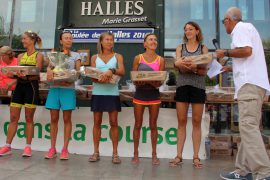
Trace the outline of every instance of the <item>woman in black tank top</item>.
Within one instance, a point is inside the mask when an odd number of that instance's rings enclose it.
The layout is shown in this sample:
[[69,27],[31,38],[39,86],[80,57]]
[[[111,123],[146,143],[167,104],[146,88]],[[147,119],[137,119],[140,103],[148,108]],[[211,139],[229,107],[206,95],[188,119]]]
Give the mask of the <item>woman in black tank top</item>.
[[186,135],[187,116],[190,103],[192,107],[192,118],[193,130],[192,130],[193,148],[194,152],[193,157],[193,163],[195,168],[203,168],[199,158],[199,152],[201,141],[201,123],[205,100],[206,95],[205,92],[205,76],[207,72],[207,65],[198,65],[192,64],[192,62],[187,56],[198,55],[208,53],[208,49],[202,45],[203,36],[200,28],[198,24],[194,22],[187,22],[184,27],[184,35],[183,39],[184,43],[183,45],[179,45],[176,50],[177,61],[175,62],[175,66],[179,71],[179,77],[177,83],[176,98],[175,96],[176,103],[176,107],[178,120],[177,151],[177,156],[170,163],[171,166],[175,166],[182,163],[182,156]]
[[[34,115],[36,108],[37,103],[38,105],[39,91],[39,85],[38,83],[39,75],[30,76],[26,76],[21,73],[17,73],[16,78],[18,79],[16,87],[12,95],[10,107],[10,123],[8,129],[7,135],[6,144],[0,151],[0,156],[5,156],[3,155],[11,154],[11,144],[14,137],[16,133],[18,125],[18,122],[20,118],[21,109],[24,105],[25,109],[26,133],[26,145],[23,152],[22,156],[26,157],[30,157],[32,155],[31,146],[32,139],[34,131]],[[18,60],[19,64],[30,65],[25,63],[19,63],[25,60],[32,55],[34,56],[32,60],[34,62],[32,66],[37,66],[41,71],[43,59],[43,55],[36,52],[35,45],[38,44],[41,48],[41,38],[35,32],[27,31],[22,36],[22,43],[24,48],[26,48],[27,52],[19,55]],[[8,73],[10,77],[14,77],[13,73]]]

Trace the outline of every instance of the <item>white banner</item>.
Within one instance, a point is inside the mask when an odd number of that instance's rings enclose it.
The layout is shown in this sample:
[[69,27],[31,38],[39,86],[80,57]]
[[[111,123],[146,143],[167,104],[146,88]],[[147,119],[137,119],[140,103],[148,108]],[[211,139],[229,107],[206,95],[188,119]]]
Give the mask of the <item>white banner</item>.
[[[93,153],[92,131],[93,125],[93,113],[91,112],[89,107],[81,107],[75,110],[72,115],[73,129],[69,149],[70,153],[83,154],[89,154]],[[157,153],[159,158],[172,158],[176,156],[177,124],[176,109],[169,109],[161,108],[160,111],[158,121],[158,140]],[[133,108],[124,107],[119,114],[118,119],[120,131],[118,151],[120,156],[125,157],[133,157],[133,131],[134,121]],[[32,150],[43,151],[47,151],[50,147],[50,112],[42,106],[37,108],[35,115],[35,131],[32,146]],[[139,151],[140,157],[151,157],[151,142],[148,116],[148,112],[146,109],[144,116],[144,120],[141,132]],[[103,156],[112,156],[112,146],[109,132],[110,128],[108,118],[108,113],[104,113],[103,117],[101,141],[100,144],[100,154]],[[0,144],[1,146],[5,144],[7,130],[9,123],[9,106],[0,105]],[[12,148],[19,149],[23,149],[25,145],[25,128],[24,111],[22,110],[17,132],[13,141]],[[183,154],[183,158],[192,160],[193,156],[192,135],[191,137],[192,127],[191,117],[189,119],[187,125],[187,136]],[[199,155],[201,159],[205,159],[205,147],[204,140],[209,132],[209,116],[206,114],[203,119],[202,124],[202,141]],[[62,112],[61,114],[59,124],[59,128],[57,140],[57,151],[61,151],[63,144],[63,127]]]

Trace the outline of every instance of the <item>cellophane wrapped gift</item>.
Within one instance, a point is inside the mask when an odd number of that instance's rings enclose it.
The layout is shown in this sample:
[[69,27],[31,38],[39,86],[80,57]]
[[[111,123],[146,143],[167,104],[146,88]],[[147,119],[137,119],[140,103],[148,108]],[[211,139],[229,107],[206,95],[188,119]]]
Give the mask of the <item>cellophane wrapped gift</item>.
[[167,72],[165,71],[131,71],[131,79],[133,82],[140,81],[160,81],[161,83],[161,84],[166,80]]
[[[90,78],[101,80],[103,75],[103,72],[100,70],[96,68],[92,67],[82,67],[81,70],[81,74],[88,77],[92,77]],[[117,75],[113,75],[109,82],[109,83],[113,84],[117,84],[119,82],[120,78],[121,77]]]
[[199,64],[197,65],[203,64],[201,65],[206,64],[210,64],[208,63],[212,62],[212,60],[217,58],[215,53],[206,53],[208,54],[204,54],[195,56],[188,56],[188,58],[190,58],[192,60],[193,64]]
[[68,62],[69,56],[69,55],[63,52],[51,52],[49,53],[48,54],[49,62],[49,66],[53,69],[54,77],[53,81],[56,82],[62,81],[69,82],[73,82],[77,80],[78,76],[78,72],[75,70],[74,69],[70,70]]
[[15,73],[19,72],[25,75],[39,75],[40,72],[38,67],[32,66],[8,66],[4,67],[1,67],[1,69],[2,73],[7,74],[8,72],[12,72],[13,74],[17,74]]

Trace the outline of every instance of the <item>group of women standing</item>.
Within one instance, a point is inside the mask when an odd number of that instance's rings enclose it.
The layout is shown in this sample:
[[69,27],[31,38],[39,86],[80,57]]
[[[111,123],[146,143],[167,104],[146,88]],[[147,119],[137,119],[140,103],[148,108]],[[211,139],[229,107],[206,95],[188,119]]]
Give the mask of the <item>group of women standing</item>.
[[[187,56],[196,55],[207,53],[208,49],[202,44],[203,38],[200,27],[195,22],[187,22],[184,27],[184,31],[183,44],[179,45],[176,50],[177,59],[174,66],[180,71],[177,83],[176,98],[175,96],[178,122],[177,147],[177,156],[169,162],[171,166],[176,166],[182,163],[182,154],[186,135],[187,113],[190,103],[192,107],[192,116],[193,130],[192,134],[194,154],[193,163],[195,168],[201,168],[202,165],[198,156],[201,140],[201,122],[205,99],[205,88],[204,79],[207,71],[207,67],[194,65]],[[121,161],[118,155],[118,113],[121,109],[118,86],[117,84],[110,84],[109,81],[113,75],[123,76],[125,72],[123,56],[113,51],[114,43],[114,37],[112,33],[106,32],[101,35],[97,47],[98,53],[91,58],[91,66],[95,67],[103,71],[103,78],[100,80],[92,79],[93,83],[93,88],[91,104],[91,111],[93,111],[94,119],[93,134],[94,152],[89,158],[90,163],[100,160],[99,149],[99,144],[101,136],[101,127],[103,112],[108,112],[111,129],[112,144],[113,148],[112,163],[119,164]],[[21,74],[14,75],[9,72],[9,77],[16,78],[18,82],[16,87],[13,93],[10,108],[10,115],[11,121],[8,129],[6,145],[0,149],[0,156],[6,155],[11,153],[11,142],[16,132],[22,106],[25,106],[26,130],[26,146],[22,156],[31,157],[31,142],[33,134],[33,119],[36,105],[38,104],[38,76],[25,76]],[[137,164],[140,162],[138,149],[141,130],[145,108],[148,107],[149,113],[149,124],[151,131],[152,155],[152,164],[157,166],[160,162],[157,156],[156,145],[157,147],[157,122],[161,100],[158,88],[161,84],[158,82],[153,81],[148,83],[144,82],[135,82],[136,90],[133,100],[135,123],[133,131],[134,147],[134,156],[131,163]],[[60,159],[69,159],[68,145],[71,134],[72,126],[71,115],[76,105],[76,96],[74,88],[74,83],[59,83],[51,85],[46,103],[46,108],[50,110],[51,118],[50,132],[51,136],[51,147],[44,157],[48,159],[54,158],[57,154],[56,148],[56,140],[58,128],[59,114],[61,109],[63,111],[64,129],[64,144],[61,152]],[[165,63],[163,58],[156,53],[158,42],[155,34],[147,34],[144,39],[144,46],[145,52],[136,56],[132,68],[133,71],[161,71],[165,70]],[[43,56],[35,50],[35,45],[41,43],[41,40],[37,34],[33,32],[24,32],[22,40],[23,46],[27,49],[26,53],[19,55],[18,59],[19,65],[36,66],[41,69]],[[61,50],[68,52],[69,58],[68,62],[69,68],[79,70],[81,59],[78,53],[71,51],[72,45],[72,34],[69,32],[63,32],[60,37]],[[47,78],[49,81],[53,79],[53,72],[49,67],[47,70]]]

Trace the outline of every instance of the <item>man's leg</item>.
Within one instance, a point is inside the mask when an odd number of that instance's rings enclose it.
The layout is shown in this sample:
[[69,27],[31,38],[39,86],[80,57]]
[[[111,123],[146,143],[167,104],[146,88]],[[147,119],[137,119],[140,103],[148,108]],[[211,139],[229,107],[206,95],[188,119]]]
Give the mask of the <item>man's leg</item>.
[[257,86],[249,84],[245,84],[238,92],[239,116],[239,127],[241,139],[241,143],[240,150],[238,153],[235,165],[236,165],[237,171],[239,170],[239,174],[244,175],[250,171],[257,174],[259,179],[270,176],[270,163],[269,158],[266,151],[259,127],[260,123],[261,115],[261,111],[263,100],[265,94],[265,90]]

